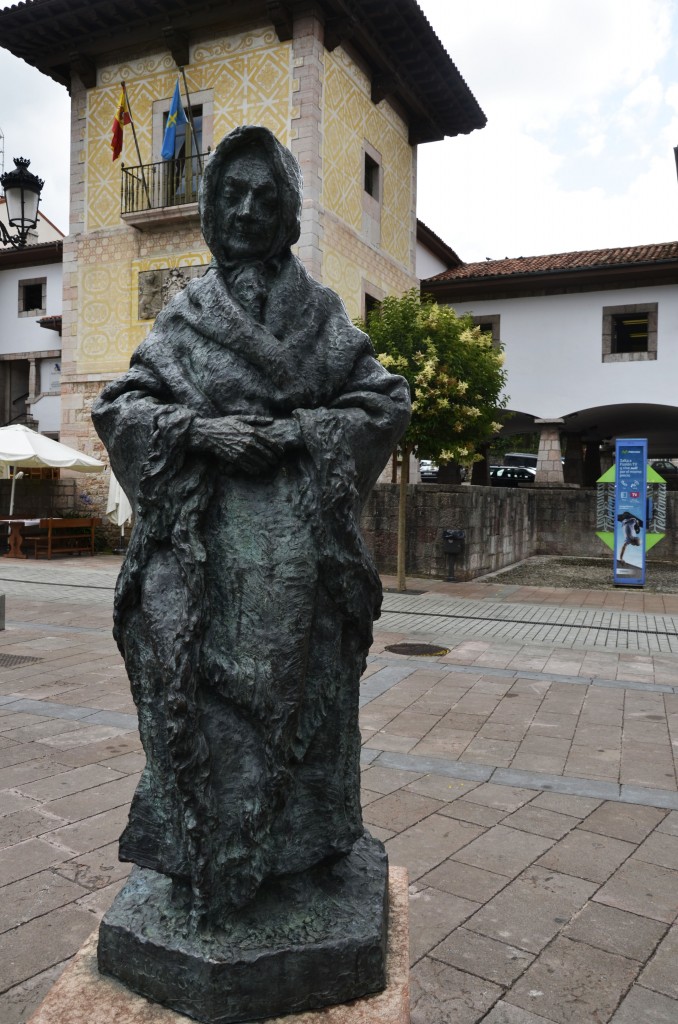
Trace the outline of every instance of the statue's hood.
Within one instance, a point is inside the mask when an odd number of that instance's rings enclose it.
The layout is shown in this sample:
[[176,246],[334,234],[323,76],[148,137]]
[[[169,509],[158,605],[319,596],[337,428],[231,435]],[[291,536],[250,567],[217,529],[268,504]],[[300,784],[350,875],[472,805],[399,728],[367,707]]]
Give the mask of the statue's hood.
[[229,263],[223,249],[223,240],[218,219],[219,197],[223,172],[226,162],[241,148],[255,145],[264,153],[274,170],[279,196],[279,224],[270,251],[263,256],[264,261],[282,253],[299,239],[303,184],[301,173],[297,160],[289,150],[282,145],[270,130],[262,126],[246,126],[235,127],[219,144],[207,160],[200,188],[199,199],[202,233],[209,248],[218,263],[224,265]]

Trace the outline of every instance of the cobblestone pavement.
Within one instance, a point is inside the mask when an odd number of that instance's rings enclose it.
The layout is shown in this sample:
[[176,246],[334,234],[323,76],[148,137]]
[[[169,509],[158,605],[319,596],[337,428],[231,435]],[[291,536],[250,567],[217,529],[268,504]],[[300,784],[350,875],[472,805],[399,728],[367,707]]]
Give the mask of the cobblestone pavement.
[[[613,590],[615,586],[612,577],[612,552],[606,557],[595,558],[585,557],[537,556],[492,574],[497,581],[506,584],[542,585],[547,578],[550,584],[560,587],[582,586],[597,589]],[[645,593],[678,593],[678,565],[652,557],[647,564]]]
[[[678,596],[504,585],[495,580],[458,585],[411,579],[408,595],[388,593],[361,689],[365,823],[386,843],[391,861],[409,870],[413,1024],[674,1024],[678,1018],[678,783],[678,657],[672,642],[678,631]],[[117,842],[143,762],[126,675],[110,634],[112,598],[119,558],[95,557],[47,563],[0,561],[0,592],[7,594],[7,629],[0,633],[0,993],[1,1024],[23,1024],[110,903],[129,869],[117,862]],[[446,653],[423,659],[386,650],[403,641],[434,644]],[[664,638],[666,646],[646,644],[646,637]]]

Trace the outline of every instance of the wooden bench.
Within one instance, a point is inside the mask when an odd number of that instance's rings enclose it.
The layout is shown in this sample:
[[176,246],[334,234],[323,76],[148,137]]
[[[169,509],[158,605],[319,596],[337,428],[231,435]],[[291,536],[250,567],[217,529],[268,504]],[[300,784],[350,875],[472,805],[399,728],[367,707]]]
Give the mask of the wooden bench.
[[50,560],[54,554],[70,554],[87,552],[94,556],[95,529],[102,522],[98,517],[90,518],[51,518],[39,520],[38,533],[23,535],[23,548],[32,549],[35,558],[45,555]]

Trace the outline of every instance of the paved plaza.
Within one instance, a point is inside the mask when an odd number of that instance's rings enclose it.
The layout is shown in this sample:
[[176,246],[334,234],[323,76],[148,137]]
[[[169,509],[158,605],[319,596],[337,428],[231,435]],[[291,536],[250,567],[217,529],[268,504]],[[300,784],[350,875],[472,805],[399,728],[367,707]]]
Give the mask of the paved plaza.
[[[392,862],[409,869],[412,1024],[674,1024],[678,1019],[678,835],[678,595],[596,591],[412,580],[405,596],[387,591],[362,689],[364,816],[370,830],[385,841]],[[113,590],[120,558],[102,556],[49,562],[2,560],[0,590],[6,594],[7,629],[0,635],[0,1022],[23,1024],[112,901],[129,868],[117,862],[117,842],[143,762],[126,675],[110,633]],[[398,654],[386,649],[403,642],[432,644],[440,652],[430,658]]]

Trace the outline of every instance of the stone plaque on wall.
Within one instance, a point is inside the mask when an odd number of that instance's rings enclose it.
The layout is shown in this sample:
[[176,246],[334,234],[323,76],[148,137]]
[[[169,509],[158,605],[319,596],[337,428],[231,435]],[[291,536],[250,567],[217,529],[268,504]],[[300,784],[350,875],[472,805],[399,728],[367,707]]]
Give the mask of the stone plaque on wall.
[[179,292],[183,290],[192,279],[204,275],[208,265],[199,265],[139,272],[138,301],[138,320],[149,320],[155,318],[167,302]]

